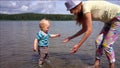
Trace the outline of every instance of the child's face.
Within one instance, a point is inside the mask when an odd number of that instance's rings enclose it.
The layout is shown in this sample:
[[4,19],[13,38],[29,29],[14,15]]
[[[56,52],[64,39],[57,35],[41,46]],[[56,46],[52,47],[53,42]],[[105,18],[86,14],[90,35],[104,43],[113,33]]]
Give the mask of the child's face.
[[44,22],[46,23],[40,24],[42,25],[41,30],[46,33],[48,32],[50,25],[50,23],[48,22]]

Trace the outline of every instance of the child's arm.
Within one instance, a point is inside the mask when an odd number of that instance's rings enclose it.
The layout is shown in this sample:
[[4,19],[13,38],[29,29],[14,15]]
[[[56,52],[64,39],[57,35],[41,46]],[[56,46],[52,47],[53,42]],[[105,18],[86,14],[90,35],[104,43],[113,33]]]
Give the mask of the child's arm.
[[60,34],[51,34],[50,37],[53,38],[60,37]]
[[38,41],[38,39],[36,37],[34,41],[33,51],[37,51]]

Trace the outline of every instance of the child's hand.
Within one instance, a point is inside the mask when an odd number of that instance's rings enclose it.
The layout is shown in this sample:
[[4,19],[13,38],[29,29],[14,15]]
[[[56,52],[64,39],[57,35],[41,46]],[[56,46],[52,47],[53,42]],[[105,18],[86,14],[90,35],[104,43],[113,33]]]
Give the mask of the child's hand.
[[62,41],[65,43],[70,41],[70,37],[69,37],[65,39]]
[[33,48],[33,51],[36,52],[38,50],[35,48]]
[[38,39],[36,38],[35,38],[33,47],[33,51],[36,52],[37,50],[38,43]]
[[61,35],[60,34],[56,34],[56,37],[60,37]]
[[53,38],[60,37],[62,35],[58,34],[51,34],[51,36],[49,37]]

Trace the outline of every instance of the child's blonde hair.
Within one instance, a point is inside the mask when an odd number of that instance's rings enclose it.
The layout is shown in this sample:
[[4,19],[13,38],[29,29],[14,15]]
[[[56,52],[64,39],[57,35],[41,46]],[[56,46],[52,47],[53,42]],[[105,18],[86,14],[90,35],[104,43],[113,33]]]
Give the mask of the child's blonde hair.
[[39,26],[41,29],[44,28],[46,23],[49,23],[49,20],[48,20],[44,18],[45,19],[43,19],[39,22]]

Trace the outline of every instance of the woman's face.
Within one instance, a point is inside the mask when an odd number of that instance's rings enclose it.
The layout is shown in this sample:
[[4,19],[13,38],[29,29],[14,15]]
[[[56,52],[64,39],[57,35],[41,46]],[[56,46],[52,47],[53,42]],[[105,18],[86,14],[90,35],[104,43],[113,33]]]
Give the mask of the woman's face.
[[70,10],[70,14],[71,13],[75,15],[77,15],[79,11],[77,10],[79,9],[74,8]]

